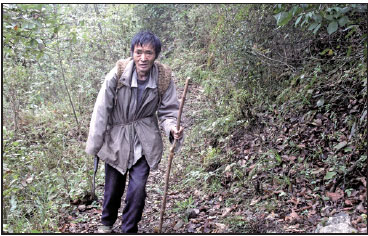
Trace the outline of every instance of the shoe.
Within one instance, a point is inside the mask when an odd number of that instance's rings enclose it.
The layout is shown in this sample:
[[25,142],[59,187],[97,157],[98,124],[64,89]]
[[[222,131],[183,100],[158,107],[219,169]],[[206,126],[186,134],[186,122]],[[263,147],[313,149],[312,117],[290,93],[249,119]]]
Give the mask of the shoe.
[[103,234],[107,233],[111,233],[113,232],[112,228],[114,227],[110,226],[108,226],[102,225],[98,227],[98,229],[97,233],[105,233]]

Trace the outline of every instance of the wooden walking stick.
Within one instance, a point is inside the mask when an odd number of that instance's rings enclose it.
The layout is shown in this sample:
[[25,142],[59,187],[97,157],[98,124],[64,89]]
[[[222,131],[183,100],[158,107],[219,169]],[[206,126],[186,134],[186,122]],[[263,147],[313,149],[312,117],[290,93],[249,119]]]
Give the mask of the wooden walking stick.
[[[160,218],[159,232],[160,234],[162,230],[164,211],[165,213],[167,195],[169,182],[169,178],[171,167],[172,161],[174,154],[175,147],[178,139],[174,139],[174,141],[171,147],[170,152],[168,159],[168,166],[166,171],[165,184],[164,194],[161,207]],[[177,130],[180,130],[180,126],[181,116],[184,104],[190,78],[188,77],[186,80],[186,82],[182,98],[180,105],[179,110],[177,121]]]

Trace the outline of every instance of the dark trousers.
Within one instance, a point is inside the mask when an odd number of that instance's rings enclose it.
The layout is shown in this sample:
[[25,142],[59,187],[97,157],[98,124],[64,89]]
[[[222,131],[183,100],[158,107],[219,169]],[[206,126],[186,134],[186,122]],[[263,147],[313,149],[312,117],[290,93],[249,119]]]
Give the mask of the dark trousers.
[[[126,206],[123,211],[122,224],[121,229],[123,233],[136,233],[138,230],[138,223],[141,219],[145,203],[146,193],[145,188],[150,168],[143,155],[129,171],[129,180],[128,189],[125,201]],[[101,220],[103,225],[112,226],[115,222],[118,216],[118,210],[121,205],[121,199],[123,195],[125,187],[127,172],[124,176],[114,168],[105,163],[105,187],[103,207]]]

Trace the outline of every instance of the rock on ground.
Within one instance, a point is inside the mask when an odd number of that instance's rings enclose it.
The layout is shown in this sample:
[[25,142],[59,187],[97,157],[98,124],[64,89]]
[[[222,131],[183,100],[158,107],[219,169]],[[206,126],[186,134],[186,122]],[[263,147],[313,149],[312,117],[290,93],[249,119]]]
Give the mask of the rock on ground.
[[327,222],[324,227],[321,223],[317,226],[315,233],[358,233],[358,230],[357,230],[351,226],[351,223],[350,216],[343,212],[341,213],[340,213],[335,216],[329,218]]

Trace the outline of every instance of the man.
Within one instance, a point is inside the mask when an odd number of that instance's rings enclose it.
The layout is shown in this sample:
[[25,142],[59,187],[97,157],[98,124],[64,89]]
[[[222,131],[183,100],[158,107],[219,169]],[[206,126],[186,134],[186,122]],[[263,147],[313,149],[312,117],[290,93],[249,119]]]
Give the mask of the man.
[[176,130],[176,123],[179,107],[175,85],[172,79],[171,70],[167,67],[155,61],[161,50],[161,42],[152,32],[140,32],[133,37],[131,44],[132,59],[125,60],[113,68],[107,75],[97,97],[91,120],[89,134],[86,146],[86,153],[96,155],[105,162],[105,187],[103,208],[99,233],[111,233],[113,225],[117,218],[125,185],[127,175],[129,172],[129,183],[125,201],[126,205],[123,212],[121,229],[123,233],[135,233],[139,230],[137,225],[141,218],[145,202],[146,194],[145,188],[150,169],[156,169],[161,159],[163,151],[163,145],[158,123],[159,122],[172,142],[174,137],[180,144],[183,140],[183,128]]

